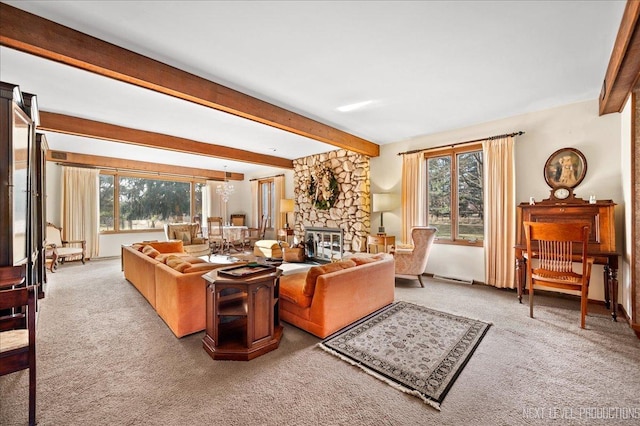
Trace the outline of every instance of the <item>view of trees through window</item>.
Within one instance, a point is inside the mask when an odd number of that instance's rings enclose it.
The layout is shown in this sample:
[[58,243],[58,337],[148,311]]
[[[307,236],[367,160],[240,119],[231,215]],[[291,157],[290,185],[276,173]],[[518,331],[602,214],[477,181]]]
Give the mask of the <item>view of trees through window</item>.
[[483,158],[481,150],[462,152],[451,152],[427,157],[427,198],[428,223],[438,228],[438,239],[481,241],[484,235],[483,200]]
[[262,216],[268,218],[267,224],[267,228],[271,228],[275,225],[272,221],[275,216],[275,184],[273,179],[267,179],[265,180],[259,181],[259,210]]
[[[202,195],[204,184],[195,182],[161,179],[154,179],[131,176],[100,174],[100,231],[120,231],[154,229],[162,229],[164,224],[179,222],[191,222],[192,216],[202,215]],[[191,189],[193,184],[194,190],[193,198]],[[194,205],[192,214],[192,201]]]

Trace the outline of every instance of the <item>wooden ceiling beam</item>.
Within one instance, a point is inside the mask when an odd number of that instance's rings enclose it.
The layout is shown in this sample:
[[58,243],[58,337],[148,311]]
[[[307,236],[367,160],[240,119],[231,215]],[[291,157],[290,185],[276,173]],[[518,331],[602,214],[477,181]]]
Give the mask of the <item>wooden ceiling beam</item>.
[[286,131],[372,157],[379,156],[379,145],[261,100],[104,41],[0,2],[0,44],[18,50],[168,95],[232,114]]
[[233,173],[222,171],[161,164],[140,161],[84,154],[73,153],[61,151],[49,150],[46,156],[47,161],[59,163],[65,165],[84,166],[111,169],[124,170],[149,173],[156,173],[223,181],[223,179],[240,181],[244,180],[244,174],[240,173]]
[[289,169],[293,169],[293,161],[284,158],[260,154],[249,151],[201,142],[174,136],[124,127],[66,115],[44,111],[40,111],[40,121],[39,130],[55,132],[137,145],[147,147],[212,157]]
[[599,101],[599,115],[622,111],[630,93],[638,83],[640,75],[640,2],[636,0],[629,0],[626,5],[601,90]]

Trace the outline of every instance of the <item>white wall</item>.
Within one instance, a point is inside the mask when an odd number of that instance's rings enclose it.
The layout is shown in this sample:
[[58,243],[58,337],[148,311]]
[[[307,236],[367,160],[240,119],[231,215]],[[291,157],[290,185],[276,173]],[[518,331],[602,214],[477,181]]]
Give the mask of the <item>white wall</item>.
[[62,202],[62,187],[63,183],[62,174],[62,167],[50,162],[46,162],[46,213],[47,221],[59,227],[62,226],[62,214],[61,210]]
[[[620,170],[621,146],[620,142],[621,128],[620,114],[598,115],[598,100],[592,100],[503,119],[381,146],[381,156],[371,159],[371,192],[390,192],[401,193],[402,158],[396,154],[409,150],[433,147],[523,130],[526,134],[516,138],[515,152],[516,160],[516,198],[518,203],[533,197],[538,200],[549,197],[549,188],[546,184],[543,173],[545,162],[552,153],[560,148],[571,147],[578,149],[585,155],[587,162],[587,172],[584,180],[575,190],[577,197],[586,198],[593,193],[600,199],[610,199],[619,204],[616,208],[617,248],[622,249],[624,199],[621,186],[622,174]],[[431,273],[469,277],[484,282],[484,253],[482,248],[435,244],[426,271]],[[589,297],[598,300],[604,299],[602,266],[595,265],[593,272]],[[401,232],[401,208],[383,216],[387,233],[398,236]],[[373,214],[371,227],[377,228],[380,218],[379,214]]]

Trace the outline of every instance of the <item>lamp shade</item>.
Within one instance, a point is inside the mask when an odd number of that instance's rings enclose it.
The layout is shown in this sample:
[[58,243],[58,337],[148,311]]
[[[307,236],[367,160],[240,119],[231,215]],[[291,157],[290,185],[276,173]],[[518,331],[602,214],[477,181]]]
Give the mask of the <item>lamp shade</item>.
[[294,200],[292,199],[281,199],[280,202],[280,210],[282,213],[286,213],[293,212],[294,210]]
[[372,212],[382,212],[394,210],[398,204],[398,200],[396,194],[386,193],[374,193],[372,196]]

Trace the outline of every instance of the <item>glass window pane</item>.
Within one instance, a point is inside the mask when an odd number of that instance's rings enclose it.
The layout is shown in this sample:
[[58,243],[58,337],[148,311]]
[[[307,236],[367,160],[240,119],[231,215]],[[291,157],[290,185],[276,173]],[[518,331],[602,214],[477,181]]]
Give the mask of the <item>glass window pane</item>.
[[131,177],[119,177],[119,206],[120,230],[153,229],[162,229],[165,223],[186,222],[190,221],[190,183]]
[[204,183],[194,183],[194,201],[195,205],[193,207],[193,216],[202,226],[203,195],[203,193],[206,186]]
[[428,181],[428,221],[429,225],[437,227],[438,231],[437,235],[439,239],[451,239],[451,156],[441,156],[427,159]]
[[458,212],[457,235],[459,239],[470,240],[483,240],[484,229],[483,222],[483,170],[482,151],[475,151],[473,152],[462,153],[457,155],[458,197]]
[[99,190],[100,228],[99,226],[100,231],[114,231],[114,175],[99,175]]

